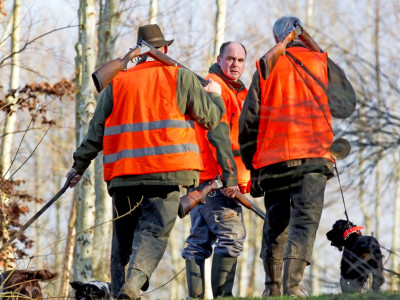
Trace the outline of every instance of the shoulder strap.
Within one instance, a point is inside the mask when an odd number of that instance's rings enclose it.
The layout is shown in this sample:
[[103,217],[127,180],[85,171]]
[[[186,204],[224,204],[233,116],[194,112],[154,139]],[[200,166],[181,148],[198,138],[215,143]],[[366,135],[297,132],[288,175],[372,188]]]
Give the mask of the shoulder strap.
[[[310,76],[314,79],[314,80],[323,90],[328,97],[327,90],[321,81],[306,67],[304,65],[301,61],[294,56],[288,51],[286,51],[286,55],[287,55],[289,60],[292,64],[304,82],[307,87],[310,91],[318,105],[324,117],[332,132],[333,133],[334,133],[333,129],[331,125],[328,120],[327,116],[326,116],[324,111],[321,106],[321,104],[317,97],[314,94],[311,89],[304,77],[302,76],[296,66],[296,64],[299,66]],[[294,65],[293,61],[296,63]]]

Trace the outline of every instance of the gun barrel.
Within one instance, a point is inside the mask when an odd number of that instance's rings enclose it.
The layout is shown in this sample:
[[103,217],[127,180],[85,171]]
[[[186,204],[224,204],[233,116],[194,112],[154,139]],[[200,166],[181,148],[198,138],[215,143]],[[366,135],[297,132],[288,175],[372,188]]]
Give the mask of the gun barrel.
[[251,210],[254,212],[260,217],[264,220],[265,220],[265,212],[264,212],[258,207],[253,203],[250,200],[251,204]]
[[150,50],[148,54],[150,56],[154,59],[158,60],[165,63],[165,64],[174,66],[178,66],[182,68],[186,69],[194,73],[202,85],[202,86],[206,86],[208,85],[208,81],[199,75],[195,73],[183,65],[173,59],[167,55],[161,52],[143,40],[142,40],[138,43],[140,43],[147,46]]

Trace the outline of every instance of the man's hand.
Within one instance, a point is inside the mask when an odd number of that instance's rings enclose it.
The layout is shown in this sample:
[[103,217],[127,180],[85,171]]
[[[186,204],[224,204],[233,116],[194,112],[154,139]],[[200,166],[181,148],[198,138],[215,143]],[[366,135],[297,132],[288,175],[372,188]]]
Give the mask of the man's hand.
[[240,190],[238,185],[230,187],[226,187],[222,188],[221,189],[222,194],[230,198],[235,198],[236,194],[236,192],[239,192]]
[[67,174],[66,177],[69,177],[73,172],[75,175],[71,180],[69,184],[69,187],[73,188],[74,187],[75,187],[82,177],[82,175],[78,174],[76,170],[72,168],[71,169]]
[[208,82],[209,82],[207,86],[204,87],[204,90],[208,93],[213,93],[211,92],[218,93],[220,96],[222,92],[220,84],[215,81],[214,81],[211,79],[209,79]]

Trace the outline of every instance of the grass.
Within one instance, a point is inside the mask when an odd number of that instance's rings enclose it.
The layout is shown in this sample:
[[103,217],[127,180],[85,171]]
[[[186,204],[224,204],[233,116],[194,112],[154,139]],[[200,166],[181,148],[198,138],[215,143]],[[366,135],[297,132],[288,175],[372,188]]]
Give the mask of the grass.
[[[323,300],[400,300],[400,292],[382,292],[380,293],[366,293],[344,294],[334,294],[314,296],[300,297],[296,299]],[[217,298],[226,300],[230,299],[235,300],[254,300],[258,299],[279,300],[293,300],[295,297],[279,296],[281,297],[263,297],[265,298],[257,297],[235,298]]]

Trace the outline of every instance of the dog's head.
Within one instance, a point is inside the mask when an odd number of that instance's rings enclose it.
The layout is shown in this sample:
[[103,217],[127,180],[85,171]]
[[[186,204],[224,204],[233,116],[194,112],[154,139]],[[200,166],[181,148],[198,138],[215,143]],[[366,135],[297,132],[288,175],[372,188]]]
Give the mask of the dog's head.
[[71,287],[75,290],[75,299],[82,300],[92,300],[103,299],[105,300],[112,299],[111,296],[109,288],[109,284],[107,283],[96,281],[85,282],[76,281],[72,281],[74,282],[70,282]]
[[341,251],[342,251],[345,245],[345,241],[348,235],[356,231],[359,235],[360,234],[359,229],[363,228],[358,226],[349,221],[343,220],[338,220],[333,224],[333,228],[326,234],[328,240],[331,241],[331,245],[338,248],[340,252]]
[[[35,271],[25,270],[12,270],[1,274],[1,281],[0,286],[2,289],[2,293],[7,294],[15,293],[15,299],[19,298],[23,295],[33,299],[42,299],[42,291],[38,281],[48,281],[54,279],[57,275],[57,273],[53,273],[47,270],[39,270]],[[12,297],[7,299],[13,299]]]

